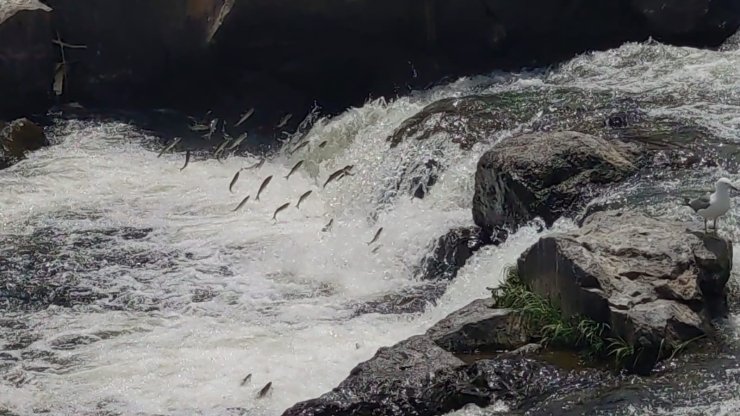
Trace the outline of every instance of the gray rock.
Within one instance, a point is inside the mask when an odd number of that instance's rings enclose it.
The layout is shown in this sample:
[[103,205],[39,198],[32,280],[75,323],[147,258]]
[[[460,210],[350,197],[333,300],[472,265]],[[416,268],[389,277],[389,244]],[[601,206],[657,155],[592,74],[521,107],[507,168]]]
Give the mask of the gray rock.
[[449,231],[448,233],[440,237],[436,243],[433,251],[423,259],[418,275],[421,280],[451,280],[455,278],[458,272],[466,263],[470,257],[487,243],[479,228],[477,227],[460,227]]
[[494,302],[492,298],[476,300],[459,310],[454,312],[430,328],[426,334],[441,347],[448,351],[458,354],[470,353],[482,350],[490,351],[507,350],[514,350],[528,343],[529,337],[520,315],[511,310],[494,308]]
[[532,290],[558,304],[565,316],[581,315],[610,324],[613,336],[617,336],[643,352],[633,364],[635,371],[646,373],[655,365],[664,342],[675,345],[711,331],[710,319],[727,311],[726,286],[732,263],[732,243],[728,240],[687,230],[686,224],[656,220],[634,212],[605,211],[597,213],[586,219],[582,228],[575,232],[558,234],[542,238],[519,257],[518,266],[520,277]]
[[9,117],[16,117],[29,111],[42,110],[47,104],[49,91],[53,74],[53,52],[50,8],[37,0],[5,0],[0,2],[0,97],[0,114]]
[[390,415],[413,414],[419,409],[429,405],[421,401],[425,390],[435,384],[434,376],[437,372],[444,369],[451,370],[464,364],[461,360],[438,346],[426,336],[414,336],[393,346],[379,349],[373,358],[360,364],[351,371],[349,377],[334,389],[318,398],[297,404],[285,411],[284,415],[325,415],[329,416],[370,414],[377,415]]
[[6,125],[0,122],[0,169],[4,169],[26,157],[25,156],[26,152],[36,150],[49,144],[42,128],[25,118],[16,120]]
[[515,229],[522,224],[537,217],[542,218],[548,226],[562,216],[573,214],[601,189],[604,185],[621,181],[637,171],[639,155],[637,145],[628,145],[618,141],[609,141],[582,133],[565,131],[566,132],[525,134],[500,141],[480,158],[476,172],[473,205],[473,218],[476,224],[481,227],[486,235],[493,235],[503,229]]

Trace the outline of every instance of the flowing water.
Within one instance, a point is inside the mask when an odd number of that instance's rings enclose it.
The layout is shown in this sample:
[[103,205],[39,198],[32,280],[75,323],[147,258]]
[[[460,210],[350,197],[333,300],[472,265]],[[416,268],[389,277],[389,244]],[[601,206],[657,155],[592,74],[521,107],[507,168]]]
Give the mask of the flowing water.
[[[497,140],[532,127],[563,99],[553,92],[565,87],[591,94],[638,100],[646,113],[697,125],[732,155],[740,135],[740,46],[732,39],[718,51],[671,47],[651,42],[580,56],[553,71],[490,75],[464,79],[389,101],[376,100],[332,118],[319,119],[305,138],[313,144],[293,154],[277,152],[259,169],[243,171],[231,194],[227,187],[236,170],[254,164],[259,157],[247,154],[218,161],[196,155],[184,171],[181,152],[157,156],[156,140],[126,123],[58,120],[47,131],[53,143],[0,175],[0,414],[129,415],[276,415],[297,401],[313,398],[336,386],[356,364],[373,356],[377,349],[424,331],[434,322],[487,292],[501,278],[503,269],[543,234],[575,228],[565,219],[546,231],[535,224],[523,227],[501,246],[481,249],[464,267],[439,300],[418,314],[356,313],[362,304],[423,286],[414,271],[439,236],[454,227],[472,225],[471,208],[475,167],[479,156]],[[514,129],[502,130],[464,151],[438,133],[426,141],[408,140],[391,150],[385,140],[402,122],[439,98],[502,93],[536,97],[531,104],[542,107]],[[614,189],[608,198],[632,198],[654,202],[686,192],[707,189],[719,175],[740,179],[731,163],[691,173],[653,173]],[[413,179],[398,173],[432,158],[441,163],[438,180],[422,200],[400,193]],[[729,413],[740,410],[740,381],[708,383],[699,390],[730,392],[715,396]],[[696,218],[667,202],[649,212],[690,221]],[[346,165],[354,165],[354,175],[322,187],[329,174]],[[734,208],[719,230],[735,238],[740,209]],[[695,403],[677,403],[670,413],[683,414],[704,410]],[[484,410],[466,409],[455,414],[486,414],[507,409],[503,405]],[[644,415],[650,404],[636,402],[623,409]],[[287,181],[283,176],[301,158],[306,164]],[[263,178],[274,177],[257,202],[256,192]],[[298,210],[294,203],[306,190],[314,190]],[[262,399],[255,394],[269,381],[272,392]],[[274,210],[287,201],[293,204],[272,220]],[[379,227],[384,228],[377,244],[367,245]],[[252,196],[240,211],[232,211],[247,194]],[[332,230],[320,231],[333,218]]]

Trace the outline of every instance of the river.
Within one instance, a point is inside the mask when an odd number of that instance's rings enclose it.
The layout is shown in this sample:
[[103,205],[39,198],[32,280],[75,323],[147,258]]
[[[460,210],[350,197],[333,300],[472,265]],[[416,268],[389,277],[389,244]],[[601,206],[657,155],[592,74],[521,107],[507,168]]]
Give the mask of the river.
[[[261,168],[243,171],[231,194],[227,186],[236,171],[259,161],[259,155],[244,154],[219,161],[196,154],[185,170],[183,153],[158,154],[157,139],[127,123],[57,119],[46,132],[53,144],[0,174],[0,414],[109,415],[277,415],[296,402],[318,396],[339,384],[356,364],[373,356],[377,349],[422,332],[445,315],[488,293],[485,288],[500,281],[503,269],[543,234],[574,228],[573,221],[563,220],[544,230],[536,224],[525,226],[499,247],[489,246],[476,253],[437,301],[418,314],[357,313],[358,305],[423,286],[413,271],[440,235],[455,227],[472,225],[471,204],[477,158],[495,141],[527,129],[547,114],[538,113],[515,129],[503,130],[467,151],[439,136],[424,145],[410,140],[390,150],[386,139],[402,122],[436,100],[467,95],[571,88],[645,100],[648,113],[686,120],[709,131],[725,148],[740,140],[740,40],[737,35],[717,51],[667,46],[654,42],[626,44],[617,49],[582,55],[552,70],[516,73],[496,73],[467,78],[386,101],[380,98],[331,118],[318,119],[306,138],[312,145],[295,153],[275,151]],[[613,191],[610,198],[635,196],[654,202],[686,190],[708,189],[718,175],[740,179],[735,166],[709,167],[697,173],[640,178]],[[708,405],[677,401],[665,414],[734,414],[740,410],[740,381],[707,377],[695,397],[715,398]],[[423,200],[400,195],[389,185],[402,169],[432,155],[446,168]],[[664,203],[654,208],[654,214],[699,221],[679,205]],[[719,230],[736,238],[740,209],[734,207]],[[649,401],[638,401],[622,408],[629,415],[658,411]],[[354,165],[354,174],[322,187],[329,174],[346,165]],[[467,409],[455,415],[494,414],[497,409]],[[301,158],[307,162],[288,181],[283,176]],[[270,174],[274,178],[256,202],[257,187]],[[366,244],[382,226],[378,250]],[[294,203],[307,189],[314,191],[297,210]],[[269,381],[273,392],[261,399],[255,395]],[[272,220],[274,209],[288,201],[292,205]],[[252,196],[240,211],[232,211],[247,194]],[[559,97],[543,95],[545,108]],[[332,230],[320,231],[333,218]],[[655,396],[677,394],[669,389]]]

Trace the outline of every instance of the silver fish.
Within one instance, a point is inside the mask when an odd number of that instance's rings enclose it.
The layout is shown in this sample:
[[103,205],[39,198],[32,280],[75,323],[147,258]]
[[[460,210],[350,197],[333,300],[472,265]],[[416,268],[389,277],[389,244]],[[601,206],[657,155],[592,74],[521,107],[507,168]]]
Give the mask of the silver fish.
[[297,146],[288,153],[291,154],[291,155],[295,153],[299,150],[309,145],[311,143],[307,141],[306,141]]
[[311,189],[300,196],[298,201],[296,207],[298,210],[300,208],[300,204],[310,195],[311,195],[313,191]]
[[229,143],[230,142],[230,138],[225,138],[225,139],[221,145],[215,150],[214,155],[214,156],[218,157],[219,153],[223,152],[226,147]]
[[264,189],[265,189],[272,179],[272,175],[270,175],[264,180],[259,189],[257,195],[255,199],[258,201],[260,200],[260,195]]
[[210,141],[212,137],[217,128],[219,120],[217,117],[210,122],[209,126],[209,130],[207,134],[203,136],[205,138]]
[[380,227],[371,241],[366,244],[369,245],[370,245],[377,241],[379,237],[383,230],[383,227]]
[[270,390],[272,385],[272,382],[268,382],[259,392],[257,396],[257,398],[261,398],[265,396]]
[[248,134],[248,133],[245,132],[236,139],[226,150],[232,150],[241,144],[241,142],[245,140],[247,138]]
[[333,225],[334,220],[333,218],[322,228],[322,232],[326,232],[330,230],[332,230],[331,229]]
[[277,214],[282,211],[286,209],[290,206],[290,202],[286,203],[277,208],[272,218],[274,221],[278,221],[276,219]]
[[292,117],[293,115],[289,113],[282,118],[280,122],[277,126],[278,129],[284,127]]
[[285,178],[287,180],[304,162],[304,160],[300,160],[302,161],[297,162]]
[[184,170],[188,165],[190,160],[191,155],[190,150],[187,150],[186,153],[186,157],[184,166],[181,169],[180,167],[180,171]]
[[242,208],[247,202],[249,200],[250,196],[249,194],[248,196],[243,199],[239,204],[232,212],[235,212]]
[[264,158],[263,157],[260,161],[250,167],[244,168],[245,170],[258,169],[262,167],[265,162],[266,159]]
[[160,157],[165,153],[167,152],[176,146],[182,139],[178,137],[172,143],[166,147],[159,153],[157,157],[159,158]]
[[197,123],[189,126],[190,130],[197,132],[207,131],[209,130],[209,126],[204,124]]
[[324,189],[329,183],[346,175],[351,175],[350,172],[353,167],[353,165],[349,165],[331,174],[323,186]]
[[250,372],[242,381],[240,385],[243,386],[252,379],[252,375]]
[[239,126],[240,125],[246,121],[249,117],[251,117],[255,110],[256,109],[252,108],[246,112],[235,125],[235,127]]
[[241,170],[239,170],[235,175],[230,183],[229,187],[229,191],[233,193],[232,189],[235,184],[237,181],[240,175]]
[[318,146],[319,148],[323,148],[327,145],[328,141],[325,141],[321,142]]

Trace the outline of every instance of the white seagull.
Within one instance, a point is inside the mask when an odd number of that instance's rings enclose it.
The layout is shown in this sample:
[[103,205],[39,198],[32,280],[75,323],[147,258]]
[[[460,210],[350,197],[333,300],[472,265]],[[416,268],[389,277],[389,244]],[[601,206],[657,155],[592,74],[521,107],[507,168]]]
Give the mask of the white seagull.
[[704,218],[705,228],[705,234],[707,231],[707,220],[713,220],[713,227],[716,233],[717,227],[717,219],[725,214],[730,209],[730,189],[737,191],[739,190],[728,178],[720,178],[715,185],[715,192],[708,196],[705,196],[691,200],[687,198],[683,201],[699,215]]

